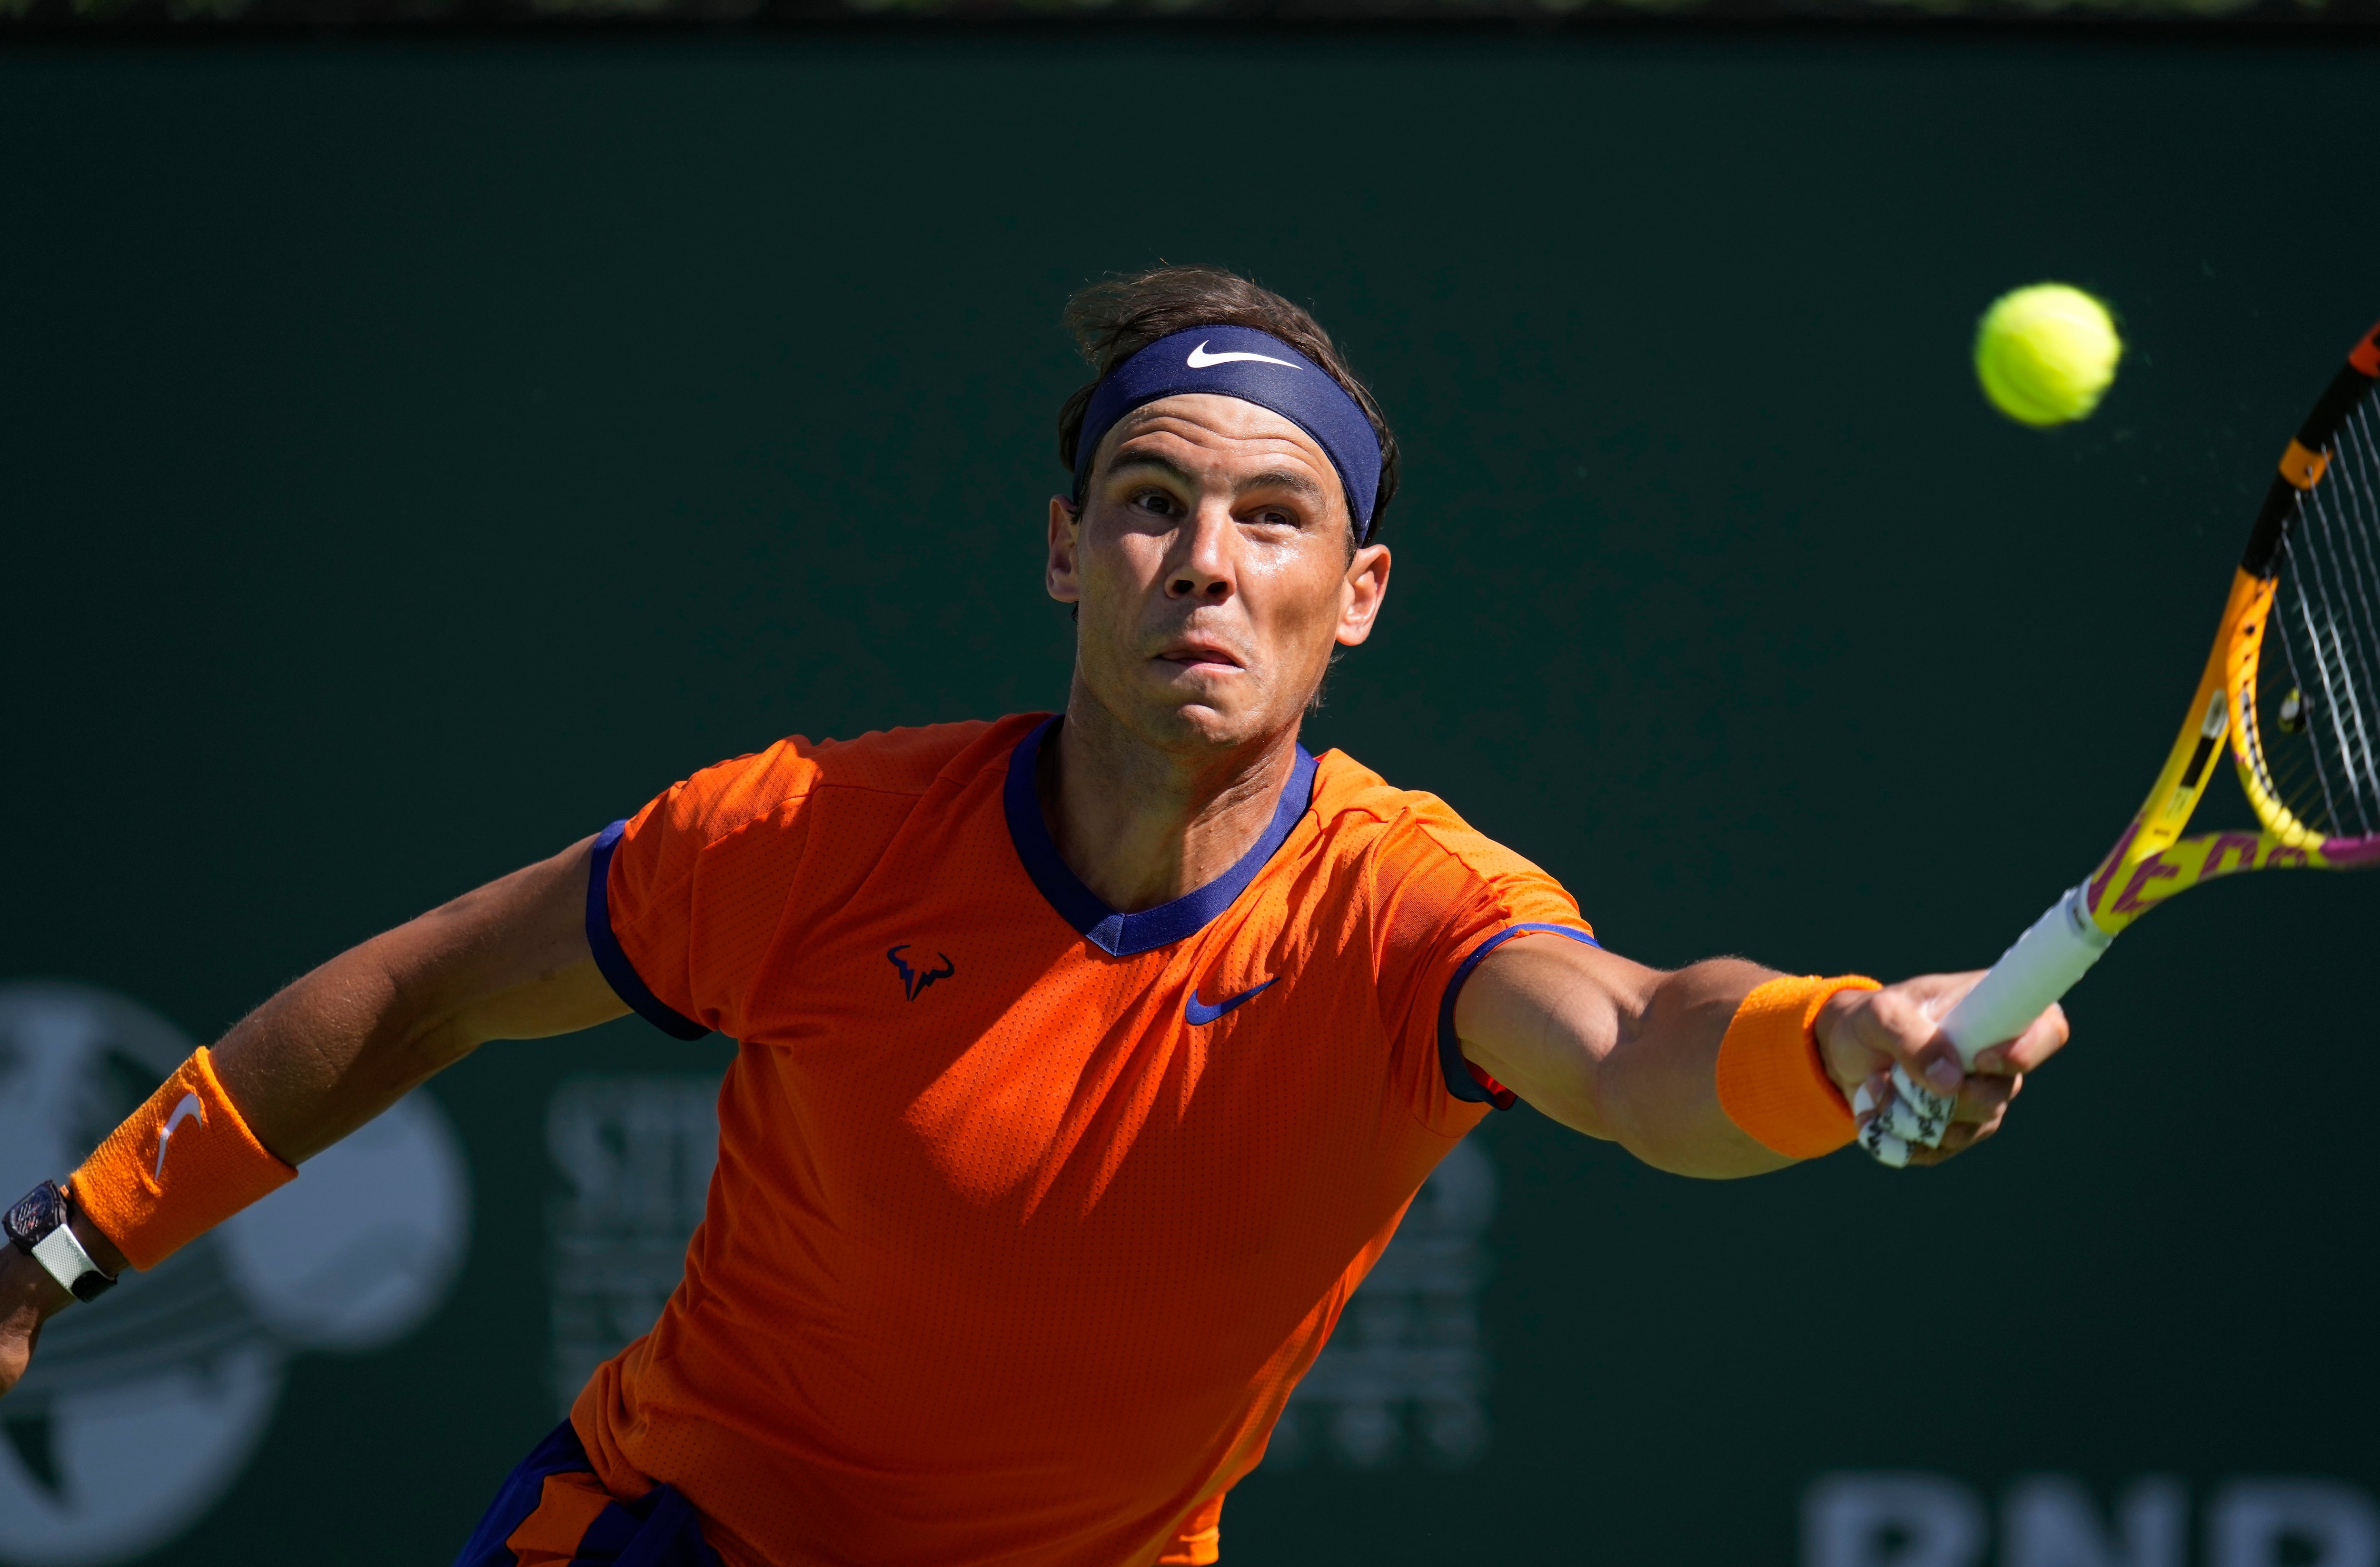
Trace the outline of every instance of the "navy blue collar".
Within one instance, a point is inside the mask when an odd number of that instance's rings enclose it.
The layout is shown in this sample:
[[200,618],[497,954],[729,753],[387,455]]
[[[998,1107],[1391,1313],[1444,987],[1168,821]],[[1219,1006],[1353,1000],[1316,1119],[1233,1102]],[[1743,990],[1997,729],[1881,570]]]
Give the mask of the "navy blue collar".
[[1113,956],[1134,956],[1192,935],[1226,909],[1281,846],[1311,803],[1317,759],[1299,745],[1291,776],[1283,787],[1271,820],[1262,836],[1220,877],[1170,903],[1135,914],[1117,913],[1083,884],[1064,862],[1050,834],[1038,797],[1036,775],[1039,748],[1060,720],[1055,714],[1028,732],[1013,749],[1004,787],[1005,814],[1013,843],[1027,874],[1051,906],[1091,943]]

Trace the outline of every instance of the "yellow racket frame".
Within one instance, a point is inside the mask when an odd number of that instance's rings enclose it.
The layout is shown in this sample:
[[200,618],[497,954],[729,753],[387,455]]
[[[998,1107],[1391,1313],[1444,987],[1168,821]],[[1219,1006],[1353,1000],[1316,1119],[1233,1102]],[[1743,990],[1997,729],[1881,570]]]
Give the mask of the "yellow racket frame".
[[[2300,820],[2279,798],[2257,739],[2257,675],[2265,630],[2277,580],[2236,570],[2222,622],[2186,719],[2157,779],[2130,826],[2086,885],[2087,908],[2094,923],[2111,936],[2164,901],[2204,881],[2248,870],[2330,866],[2322,850],[2326,838]],[[2215,773],[2215,757],[2228,740],[2237,779],[2264,829],[2181,834]]]
[[[2289,868],[2341,869],[2380,863],[2380,834],[2330,838],[2291,813],[2266,762],[2258,726],[2257,683],[2261,651],[2276,599],[2289,528],[2329,465],[2332,435],[2380,380],[2380,325],[2358,342],[2283,455],[2233,579],[2218,629],[2183,725],[2147,797],[2120,838],[2086,882],[2068,892],[2028,929],[1941,1022],[1941,1030],[1971,1068],[1981,1051],[2016,1036],[2094,966],[2117,933],[2159,904],[2203,882],[2246,871]],[[1879,1160],[1895,1167],[1907,1163],[1913,1146],[1937,1147],[1949,1122],[1954,1101],[1894,1067],[1891,1096],[1860,1129],[1859,1143]],[[2262,829],[2182,835],[2228,744],[2239,780]]]

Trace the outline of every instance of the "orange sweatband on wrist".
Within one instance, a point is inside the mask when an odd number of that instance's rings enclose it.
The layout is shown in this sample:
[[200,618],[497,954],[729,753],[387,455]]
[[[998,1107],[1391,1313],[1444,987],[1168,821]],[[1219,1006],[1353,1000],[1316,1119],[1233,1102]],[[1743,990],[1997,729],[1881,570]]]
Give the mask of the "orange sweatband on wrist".
[[1820,1158],[1850,1143],[1856,1134],[1856,1124],[1841,1093],[1825,1070],[1813,1030],[1816,1016],[1828,999],[1842,990],[1880,990],[1879,982],[1859,975],[1830,978],[1779,978],[1755,987],[1739,1005],[1722,1040],[1716,1071],[1717,1090],[1722,1110],[1738,1127],[1775,1152],[1796,1159]]
[[147,1269],[220,1222],[295,1178],[298,1172],[264,1148],[237,1111],[214,1072],[208,1050],[200,1046],[143,1105],[103,1141],[71,1176],[67,1184],[75,1203],[136,1269]]

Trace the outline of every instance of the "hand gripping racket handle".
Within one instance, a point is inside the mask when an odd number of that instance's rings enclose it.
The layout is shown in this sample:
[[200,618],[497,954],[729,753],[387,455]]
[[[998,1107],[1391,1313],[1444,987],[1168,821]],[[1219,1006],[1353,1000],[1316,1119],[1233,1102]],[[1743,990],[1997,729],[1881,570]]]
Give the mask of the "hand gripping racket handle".
[[1980,1051],[2015,1039],[2047,1007],[2061,998],[2102,955],[2114,938],[2097,925],[2088,911],[2086,885],[2070,889],[2024,932],[1940,1023],[1941,1030],[1958,1051],[1962,1065],[1971,1067]]
[[[1967,1068],[1983,1050],[2015,1039],[2048,1006],[2061,998],[2098,959],[2114,939],[2090,917],[2085,885],[2069,891],[2027,929],[1939,1024]],[[1892,1096],[1862,1128],[1858,1140],[1876,1159],[1895,1168],[1907,1164],[1912,1146],[1934,1147],[1948,1129],[1956,1100],[1913,1079],[1901,1066],[1894,1067]],[[1864,1087],[1854,1109],[1863,1113],[1875,1106]]]

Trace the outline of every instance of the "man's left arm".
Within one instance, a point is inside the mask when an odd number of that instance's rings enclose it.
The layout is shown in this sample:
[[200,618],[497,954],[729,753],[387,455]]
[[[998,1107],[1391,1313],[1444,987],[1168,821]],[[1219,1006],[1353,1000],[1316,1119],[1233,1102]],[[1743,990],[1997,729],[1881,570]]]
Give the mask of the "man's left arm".
[[[1684,1175],[1718,1179],[1762,1173],[1797,1161],[1740,1127],[1720,1101],[1720,1050],[1748,994],[1780,976],[1744,960],[1714,958],[1670,973],[1656,970],[1585,943],[1532,938],[1508,941],[1484,959],[1458,995],[1454,1022],[1465,1058],[1540,1111],[1581,1133],[1621,1143],[1645,1162]],[[2064,1014],[2054,1005],[2017,1039],[1984,1051],[1966,1073],[1935,1024],[1982,974],[1923,976],[1879,989],[1839,989],[1817,1005],[1806,1035],[1815,1049],[1811,1092],[1823,1095],[1828,1083],[1850,1104],[1864,1086],[1880,1101],[1894,1064],[1957,1099],[1952,1123],[1937,1149],[1912,1148],[1912,1162],[1937,1163],[1996,1132],[2023,1079],[2065,1044]]]

